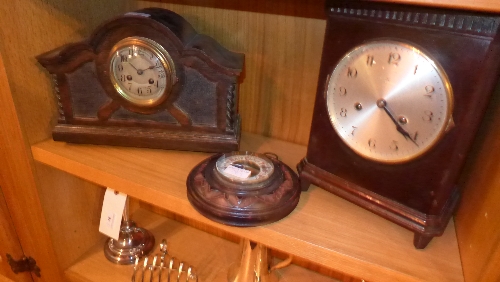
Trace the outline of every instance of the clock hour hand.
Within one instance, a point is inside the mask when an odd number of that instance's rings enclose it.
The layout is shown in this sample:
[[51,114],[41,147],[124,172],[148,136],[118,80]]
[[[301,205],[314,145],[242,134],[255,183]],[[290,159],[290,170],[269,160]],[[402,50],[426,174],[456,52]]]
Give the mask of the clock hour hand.
[[138,75],[142,75],[144,71],[145,70],[137,69],[132,63],[128,62],[137,72]]
[[397,131],[403,135],[406,139],[410,139],[417,147],[419,146],[416,142],[411,136],[399,123],[389,109],[387,105],[387,103],[384,99],[380,99],[378,100],[377,101],[377,105],[379,108],[383,108],[384,110],[388,115],[396,126]]

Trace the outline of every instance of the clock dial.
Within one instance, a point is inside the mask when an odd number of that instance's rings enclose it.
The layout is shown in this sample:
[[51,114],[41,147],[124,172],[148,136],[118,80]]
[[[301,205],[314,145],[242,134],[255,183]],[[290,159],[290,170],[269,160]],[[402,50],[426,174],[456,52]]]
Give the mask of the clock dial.
[[153,106],[162,102],[168,95],[175,80],[175,70],[171,59],[168,53],[159,45],[155,42],[146,38],[136,37],[129,37],[117,43],[110,54],[110,76],[115,88],[120,95],[127,100],[139,106]]
[[254,153],[236,152],[233,153],[225,154],[216,161],[216,168],[218,172],[227,179],[231,181],[235,181],[246,184],[257,183],[267,180],[274,173],[274,164],[266,157],[262,155]]
[[412,160],[429,150],[443,134],[450,123],[453,103],[452,90],[446,74],[438,64],[427,55],[413,46],[401,42],[385,40],[371,42],[357,47],[346,54],[338,63],[327,81],[327,104],[330,120],[336,132],[349,147],[361,156],[376,161],[388,163],[398,163]]

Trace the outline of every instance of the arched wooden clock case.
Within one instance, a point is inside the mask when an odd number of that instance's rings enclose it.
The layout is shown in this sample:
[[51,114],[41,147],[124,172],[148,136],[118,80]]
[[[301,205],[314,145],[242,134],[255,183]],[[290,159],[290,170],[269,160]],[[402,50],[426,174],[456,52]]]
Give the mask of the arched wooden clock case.
[[[198,34],[186,20],[172,11],[156,8],[149,8],[119,16],[99,26],[89,38],[81,42],[66,45],[37,57],[40,64],[52,74],[59,107],[59,120],[53,131],[53,140],[69,142],[201,151],[222,152],[237,150],[239,146],[240,132],[240,118],[238,112],[238,80],[243,68],[244,54],[230,52],[210,37]],[[142,43],[144,50],[159,50],[146,52],[152,63],[162,61],[164,65],[161,73],[163,85],[155,85],[166,89],[163,93],[158,92],[150,104],[141,100],[142,91],[151,91],[146,87],[120,92],[119,76],[113,76],[114,69],[123,70],[123,66],[111,59],[115,52],[117,56],[129,49],[133,51],[136,46],[135,42]],[[140,69],[132,65],[138,75],[148,72],[158,73],[154,65]],[[149,81],[154,87],[156,82],[154,77]],[[153,55],[161,57],[158,61]]]
[[[457,180],[499,75],[500,50],[499,15],[474,12],[365,1],[352,1],[329,0],[326,4],[328,17],[314,111],[307,154],[298,166],[301,189],[307,189],[311,183],[319,186],[414,232],[414,244],[416,248],[425,248],[432,238],[442,234],[459,200],[460,193]],[[352,150],[334,130],[328,111],[327,98],[329,77],[342,58],[352,49],[377,40],[388,40],[408,43],[422,49],[442,67],[453,90],[453,102],[452,122],[439,140],[425,153],[406,162],[386,163],[364,157]],[[360,69],[356,74],[351,68],[344,74],[361,80],[364,74]],[[377,62],[388,65],[391,59],[388,52],[386,58]],[[396,130],[394,126],[390,130]]]

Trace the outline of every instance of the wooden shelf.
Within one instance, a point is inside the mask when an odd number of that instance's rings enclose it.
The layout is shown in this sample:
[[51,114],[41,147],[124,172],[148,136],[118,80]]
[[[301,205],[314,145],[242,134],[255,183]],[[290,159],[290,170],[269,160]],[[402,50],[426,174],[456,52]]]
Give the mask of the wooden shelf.
[[[70,144],[48,140],[32,146],[32,152],[35,160],[89,181],[118,190],[142,201],[240,237],[244,237],[275,249],[360,278],[373,281],[463,281],[463,276],[454,225],[451,221],[442,237],[434,239],[425,250],[415,250],[412,243],[413,233],[381,218],[317,187],[313,187],[307,192],[302,193],[299,205],[289,216],[277,222],[259,227],[241,228],[222,225],[207,219],[194,210],[187,199],[185,183],[188,174],[193,167],[211,154],[204,153],[172,151],[132,148]],[[306,147],[250,134],[243,134],[241,145],[242,150],[262,152],[274,152],[286,163],[293,168],[306,153]]]
[[[151,212],[141,209],[133,214],[133,219],[138,225],[151,231],[155,237],[156,241],[155,248],[149,256],[150,259],[159,252],[159,244],[162,239],[167,239],[169,255],[174,257],[184,262],[189,266],[193,266],[200,281],[227,282],[227,270],[231,264],[238,261],[240,249],[237,244],[166,218]],[[65,271],[66,278],[72,282],[89,282],[130,281],[133,271],[133,265],[119,265],[111,263],[104,257],[103,250],[105,238],[103,237],[101,241],[92,248],[73,265]],[[282,282],[300,282],[304,281],[327,282],[333,282],[338,281],[294,265],[276,271]]]

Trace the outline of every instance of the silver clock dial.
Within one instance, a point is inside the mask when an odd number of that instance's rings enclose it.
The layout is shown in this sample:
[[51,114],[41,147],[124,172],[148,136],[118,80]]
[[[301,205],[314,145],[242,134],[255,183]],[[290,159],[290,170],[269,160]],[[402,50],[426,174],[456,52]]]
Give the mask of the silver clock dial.
[[118,42],[113,49],[110,55],[110,77],[118,93],[124,98],[130,102],[140,106],[151,106],[159,103],[167,96],[174,81],[175,77],[175,70],[169,54],[160,45],[153,41],[146,38],[136,37],[130,37]]
[[398,163],[412,160],[429,150],[442,136],[451,120],[453,101],[452,89],[446,74],[438,64],[422,51],[408,44],[396,41],[384,40],[364,44],[352,50],[341,59],[327,80],[327,108],[332,125],[339,136],[350,148],[363,157],[376,161],[387,163]]

